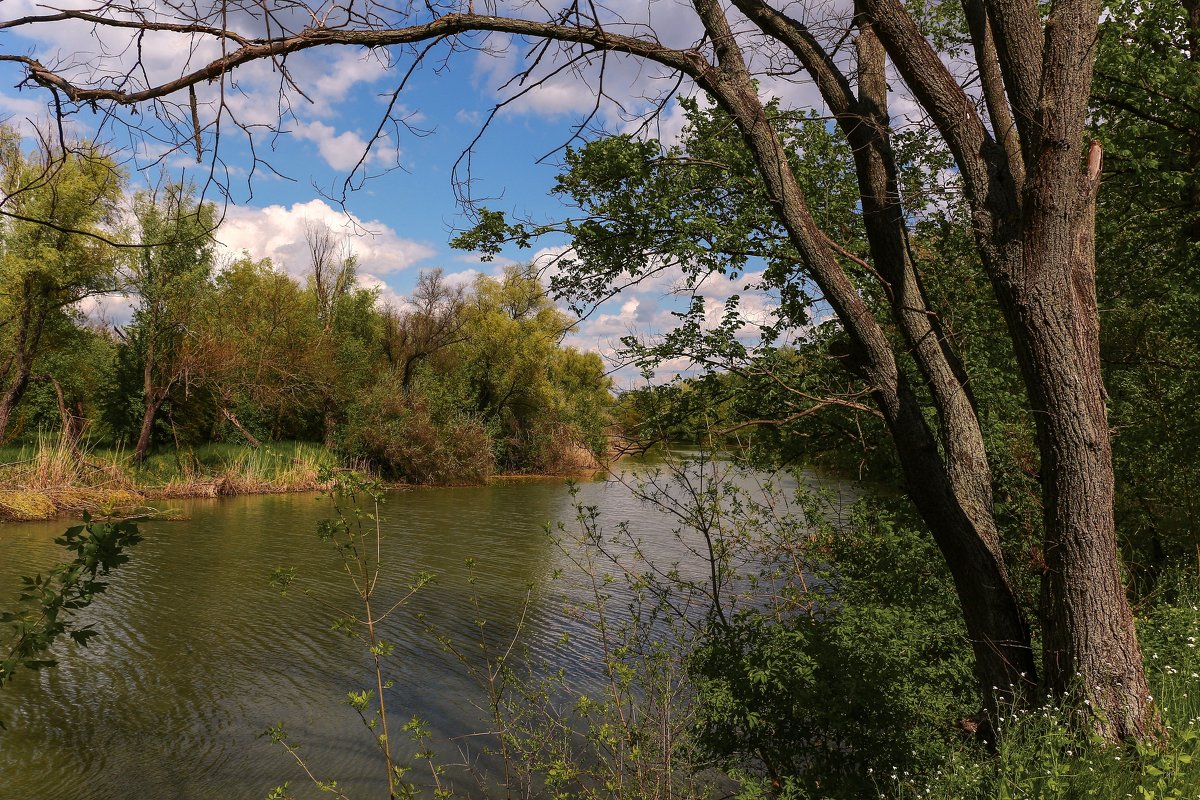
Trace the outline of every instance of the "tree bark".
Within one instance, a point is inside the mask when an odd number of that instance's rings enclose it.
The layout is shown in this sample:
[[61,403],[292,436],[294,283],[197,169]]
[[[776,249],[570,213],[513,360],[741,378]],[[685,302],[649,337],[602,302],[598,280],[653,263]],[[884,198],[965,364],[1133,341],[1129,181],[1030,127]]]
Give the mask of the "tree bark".
[[79,441],[83,432],[83,416],[72,413],[65,400],[65,394],[60,382],[52,374],[39,375],[38,380],[44,381],[51,384],[55,392],[58,410],[60,415],[61,437],[63,442],[76,460],[82,461],[83,455],[79,447]]
[[148,396],[145,403],[143,419],[141,426],[138,440],[134,451],[133,458],[136,463],[141,463],[145,460],[152,436],[154,420],[158,409],[161,403],[160,399],[152,396]]
[[3,441],[10,425],[13,413],[28,385],[30,375],[28,367],[20,363],[13,380],[0,399],[0,441]]
[[260,441],[249,432],[240,422],[235,414],[225,405],[222,409],[222,416],[226,419],[240,432],[252,448],[257,449],[261,445]]
[[[720,67],[699,81],[732,116],[757,163],[779,217],[808,268],[852,340],[851,364],[868,382],[895,443],[913,501],[932,532],[953,576],[975,658],[975,675],[987,710],[994,709],[1001,700],[1023,693],[1036,674],[1029,634],[1003,563],[990,506],[990,475],[985,479],[974,504],[959,496],[914,394],[898,368],[887,337],[835,259],[810,214],[799,183],[790,168],[784,146],[772,128],[723,15],[714,0],[697,0],[696,6],[716,45]],[[964,469],[962,475],[987,467],[981,436],[972,451],[979,457]],[[918,292],[913,276],[911,300],[916,301]],[[959,416],[964,431],[972,424]],[[951,437],[956,447],[961,440]]]
[[144,463],[151,440],[156,413],[169,392],[169,387],[156,387],[154,379],[157,362],[155,348],[154,334],[152,330],[147,345],[147,350],[143,367],[143,382],[144,410],[143,419],[133,457],[135,463]]
[[[1086,0],[1059,3],[1039,40],[1040,58],[1027,58],[1034,27],[1042,32],[1035,5],[1021,0],[983,0],[1020,139],[1024,180],[1017,183],[1008,153],[987,133],[972,104],[896,0],[864,0],[897,68],[931,116],[956,157],[972,209],[978,249],[1006,319],[1034,416],[1041,460],[1046,568],[1043,578],[1043,683],[1057,696],[1075,690],[1091,705],[1093,728],[1108,741],[1153,737],[1162,725],[1149,700],[1142,661],[1120,572],[1113,512],[1114,480],[1099,353],[1099,323],[1095,300],[1094,213],[1100,153],[1094,144],[1082,172],[1080,162],[1099,6]],[[1001,100],[993,90],[989,104]]]
[[1022,290],[1017,293],[1016,315],[1022,324],[1027,380],[1036,413],[1045,508],[1045,572],[1043,576],[1043,675],[1048,689],[1059,694],[1080,689],[1095,709],[1094,725],[1107,740],[1140,739],[1159,733],[1160,723],[1151,702],[1133,620],[1121,578],[1114,519],[1114,472],[1100,359],[1099,324],[1095,295],[1094,214],[1100,171],[1100,145],[1093,141],[1084,174],[1072,163],[1074,193],[1061,193],[1036,182],[1027,196],[1030,220],[1024,254]]

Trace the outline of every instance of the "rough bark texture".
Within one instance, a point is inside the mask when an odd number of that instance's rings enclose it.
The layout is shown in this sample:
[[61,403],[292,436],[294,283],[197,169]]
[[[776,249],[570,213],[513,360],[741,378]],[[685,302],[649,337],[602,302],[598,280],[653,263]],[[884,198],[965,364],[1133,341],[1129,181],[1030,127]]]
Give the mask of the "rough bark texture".
[[1083,133],[1099,6],[1088,2],[1061,3],[1047,24],[1040,58],[1030,61],[1031,20],[1041,29],[1035,10],[1020,2],[986,1],[989,28],[995,32],[997,56],[1022,143],[1024,181],[1017,183],[1006,152],[986,131],[968,99],[894,0],[865,0],[898,69],[933,118],[958,160],[972,210],[979,251],[1009,326],[1038,432],[1045,517],[1046,570],[1043,579],[1043,684],[1055,694],[1078,689],[1095,710],[1093,727],[1109,741],[1155,735],[1160,722],[1148,699],[1142,661],[1120,573],[1113,512],[1114,478],[1099,355],[1099,328],[1094,285],[1094,206],[1099,154],[1095,149],[1084,164]]
[[134,461],[138,463],[145,461],[152,436],[155,418],[161,402],[152,396],[147,396],[144,406],[143,418],[133,457]]
[[1016,310],[1023,327],[1027,381],[1038,422],[1046,528],[1046,570],[1043,577],[1043,674],[1047,687],[1058,694],[1080,687],[1097,710],[1095,725],[1107,739],[1142,738],[1157,731],[1157,716],[1152,709],[1132,616],[1121,579],[1113,513],[1114,475],[1099,351],[1099,329],[1094,280],[1094,209],[1100,169],[1099,144],[1093,143],[1088,168],[1081,176],[1074,158],[1064,179],[1077,190],[1064,194],[1035,183],[1025,205],[1031,211],[1023,266],[1024,276]]
[[[850,366],[867,380],[897,448],[912,498],[950,566],[976,660],[975,673],[988,709],[1002,696],[1021,691],[1036,674],[1028,632],[1005,570],[992,511],[990,474],[977,419],[962,382],[931,323],[903,238],[902,224],[886,162],[891,152],[875,144],[858,157],[873,162],[860,170],[865,206],[869,208],[873,247],[893,268],[893,305],[897,318],[931,383],[936,383],[948,459],[944,461],[912,390],[898,368],[889,340],[826,244],[809,211],[796,177],[790,170],[782,142],[772,128],[737,48],[721,46],[727,25],[716,4],[701,0],[695,5],[717,43],[719,69],[706,74],[701,82],[733,117],[759,167],[780,218],[808,268],[849,335],[854,347]],[[868,75],[863,93],[876,92],[874,112],[881,113],[882,71]],[[859,117],[854,124],[863,128],[872,120]],[[870,58],[878,67],[882,52]]]

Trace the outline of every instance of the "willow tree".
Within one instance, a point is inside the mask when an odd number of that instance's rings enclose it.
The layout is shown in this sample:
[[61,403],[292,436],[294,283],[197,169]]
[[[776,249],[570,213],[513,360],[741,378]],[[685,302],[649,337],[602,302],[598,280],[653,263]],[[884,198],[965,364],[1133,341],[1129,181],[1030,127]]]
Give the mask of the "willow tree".
[[[1100,6],[1099,0],[964,0],[968,58],[973,57],[981,96],[969,94],[901,0],[857,0],[851,15],[822,4],[775,6],[763,0],[695,0],[667,28],[592,4],[520,5],[480,15],[472,2],[366,3],[226,2],[187,9],[198,16],[167,19],[156,5],[137,1],[8,20],[0,29],[17,30],[84,20],[100,38],[136,40],[140,47],[111,47],[108,52],[139,53],[145,36],[188,37],[173,74],[105,63],[89,74],[68,59],[52,61],[13,51],[0,57],[24,66],[27,84],[47,89],[57,109],[99,105],[114,112],[152,104],[182,143],[212,157],[216,133],[238,118],[207,85],[229,87],[240,66],[261,61],[280,66],[280,92],[303,92],[283,65],[295,53],[321,47],[387,48],[401,90],[416,61],[496,45],[482,34],[512,34],[512,48],[528,45],[529,81],[509,83],[522,93],[548,71],[600,69],[619,57],[651,64],[706,93],[735,124],[766,187],[770,206],[798,255],[791,279],[816,285],[851,342],[853,368],[864,380],[894,442],[911,497],[951,568],[973,647],[978,681],[988,707],[1010,688],[1020,697],[1038,674],[1028,631],[1010,585],[993,509],[993,481],[979,418],[959,356],[937,327],[918,277],[938,265],[919,263],[906,244],[906,211],[898,183],[889,112],[889,60],[952,154],[970,212],[975,246],[1006,324],[1037,429],[1045,542],[1041,684],[1060,695],[1076,687],[1091,704],[1094,729],[1110,740],[1151,736],[1158,726],[1121,577],[1113,514],[1114,478],[1100,363],[1094,272],[1094,213],[1102,156],[1084,135]],[[852,149],[871,264],[891,311],[876,317],[848,273],[843,249],[817,222],[760,92],[758,80],[810,80]],[[929,425],[912,380],[932,398],[937,424]],[[197,92],[212,100],[199,114]],[[611,89],[602,80],[595,87],[600,99]],[[213,53],[208,63],[196,63],[196,53]]]
[[94,146],[43,137],[31,150],[12,128],[0,126],[0,259],[0,442],[6,437],[16,409],[34,376],[38,359],[46,352],[48,334],[56,323],[72,324],[67,318],[82,299],[117,289],[118,251],[107,237],[115,236],[123,180],[110,159]]
[[174,183],[155,193],[142,193],[135,199],[134,208],[144,246],[138,249],[130,275],[129,288],[136,294],[137,304],[126,337],[141,361],[143,385],[143,415],[133,456],[138,463],[145,459],[151,440],[158,410],[178,385],[187,385],[196,372],[197,354],[189,335],[201,298],[209,287],[213,258],[212,232],[215,228],[215,208],[210,204],[197,203],[192,188]]

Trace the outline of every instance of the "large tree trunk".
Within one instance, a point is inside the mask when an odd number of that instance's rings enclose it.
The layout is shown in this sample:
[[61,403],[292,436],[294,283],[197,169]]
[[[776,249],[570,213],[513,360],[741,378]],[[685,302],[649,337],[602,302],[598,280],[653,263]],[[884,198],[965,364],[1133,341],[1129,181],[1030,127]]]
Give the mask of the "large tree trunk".
[[1160,724],[1147,696],[1144,670],[1120,573],[1113,513],[1114,480],[1100,364],[1094,277],[1094,201],[1100,166],[1098,146],[1093,148],[1084,171],[1080,167],[1099,6],[1092,0],[1066,0],[1056,6],[1051,22],[1043,26],[1036,5],[1018,0],[983,0],[987,17],[967,4],[993,124],[1009,118],[1020,135],[1019,153],[1004,130],[999,144],[984,127],[975,108],[897,0],[862,0],[900,73],[933,118],[955,156],[971,206],[978,249],[1008,323],[1038,433],[1044,510],[1043,682],[1056,695],[1075,689],[1092,705],[1094,729],[1109,741],[1153,735]]
[[30,374],[28,366],[24,364],[19,364],[13,379],[8,388],[0,398],[0,442],[4,441],[5,436],[8,430],[14,412],[28,385]]
[[156,362],[155,353],[155,343],[152,334],[147,344],[147,350],[143,367],[143,387],[144,413],[138,439],[133,456],[134,463],[141,463],[145,460],[152,436],[154,422],[157,411],[167,394],[166,390],[156,388],[154,378]]
[[1076,189],[1070,193],[1035,180],[1027,192],[1028,225],[1015,314],[1023,330],[1018,340],[1037,423],[1045,514],[1045,571],[1043,577],[1043,677],[1047,688],[1058,694],[1080,689],[1096,711],[1092,724],[1107,740],[1142,739],[1159,731],[1160,723],[1151,703],[1133,620],[1121,577],[1114,518],[1114,473],[1101,366],[1094,260],[1095,201],[1101,168],[1100,145],[1093,141],[1082,176],[1074,158],[1065,182]]
[[[993,507],[991,471],[977,413],[964,367],[944,336],[924,294],[908,242],[895,156],[891,148],[884,49],[866,17],[859,16],[857,94],[834,62],[802,23],[756,0],[734,0],[739,9],[763,29],[787,45],[813,77],[853,151],[868,243],[897,327],[925,381],[938,414],[939,433],[936,442],[911,391],[904,384],[883,341],[863,349],[871,366],[862,373],[876,389],[876,405],[882,410],[897,448],[911,498],[932,533],[952,572],[976,658],[976,677],[988,708],[1035,685],[1036,673],[1029,633],[1005,569]],[[787,215],[793,190],[783,185],[790,180],[768,154],[764,174]],[[852,336],[878,339],[880,334],[868,331],[851,316],[841,316]],[[753,111],[742,117],[753,126]]]
[[[713,0],[698,0],[696,7],[716,43],[721,69],[717,75],[709,74],[702,84],[733,117],[758,165],[780,219],[812,275],[847,332],[853,348],[847,365],[866,379],[896,445],[912,498],[950,567],[976,660],[975,673],[987,710],[1023,691],[1036,673],[1029,634],[1004,567],[991,511],[990,482],[982,440],[970,441],[970,430],[978,436],[978,426],[964,391],[952,407],[971,416],[949,418],[947,452],[958,455],[964,481],[957,487],[916,399],[898,367],[888,338],[837,262],[812,218],[781,141],[771,126],[720,9]],[[908,275],[907,296],[901,286],[900,301],[919,299],[914,276]],[[933,365],[947,364],[945,358],[927,351]],[[876,218],[877,226],[889,225],[886,219]]]
[[141,428],[133,456],[135,463],[144,463],[151,440],[155,416],[162,401],[152,396],[148,396],[146,400]]

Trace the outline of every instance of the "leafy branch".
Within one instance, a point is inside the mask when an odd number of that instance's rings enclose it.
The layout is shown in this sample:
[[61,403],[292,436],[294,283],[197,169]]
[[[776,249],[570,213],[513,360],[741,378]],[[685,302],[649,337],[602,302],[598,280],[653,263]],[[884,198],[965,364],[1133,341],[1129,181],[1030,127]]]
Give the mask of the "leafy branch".
[[93,624],[78,626],[74,624],[74,613],[90,605],[97,596],[106,590],[108,583],[100,578],[130,559],[124,551],[142,540],[137,523],[140,518],[95,523],[85,514],[85,523],[69,529],[54,542],[72,552],[73,558],[55,567],[47,573],[23,577],[18,610],[0,612],[0,623],[10,627],[10,642],[0,652],[8,651],[0,662],[0,689],[9,682],[21,668],[36,670],[55,666],[57,662],[46,654],[63,633],[83,647],[98,633]]

